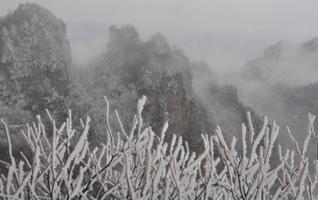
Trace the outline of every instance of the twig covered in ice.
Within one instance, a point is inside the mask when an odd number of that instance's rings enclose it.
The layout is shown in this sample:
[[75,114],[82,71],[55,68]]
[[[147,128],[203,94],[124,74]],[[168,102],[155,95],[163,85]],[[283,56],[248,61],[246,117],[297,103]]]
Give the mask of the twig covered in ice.
[[[75,130],[72,123],[72,114],[70,110],[65,123],[58,127],[47,110],[52,126],[51,131],[46,127],[40,117],[23,131],[23,135],[32,151],[31,160],[21,152],[22,159],[16,164],[17,160],[14,156],[11,138],[8,126],[2,121],[8,143],[8,152],[10,160],[1,162],[7,169],[0,177],[0,198],[9,200],[14,199],[156,199],[234,199],[238,200],[279,199],[317,199],[317,187],[318,183],[317,162],[312,164],[306,156],[310,139],[314,133],[314,116],[310,114],[308,118],[307,136],[301,146],[293,136],[291,130],[287,129],[295,146],[295,150],[284,149],[280,146],[275,149],[277,138],[279,134],[279,127],[275,122],[269,123],[266,117],[259,133],[252,123],[251,113],[247,112],[247,125],[242,124],[241,142],[237,142],[234,136],[230,144],[225,139],[220,127],[216,128],[214,135],[202,134],[201,138],[204,146],[202,153],[192,152],[189,148],[187,141],[173,135],[170,142],[165,141],[165,136],[168,132],[169,122],[164,123],[160,133],[154,133],[150,126],[145,127],[143,123],[142,112],[147,99],[143,96],[137,103],[137,114],[133,121],[131,129],[126,131],[117,111],[115,113],[120,129],[118,134],[114,135],[109,120],[109,103],[106,97],[106,123],[107,129],[105,135],[107,141],[98,148],[90,144],[88,137],[90,130],[90,118],[82,122],[82,129]],[[272,162],[273,153],[278,153],[279,163]],[[315,165],[313,175],[309,172],[311,164]],[[241,145],[239,150],[237,143]]]

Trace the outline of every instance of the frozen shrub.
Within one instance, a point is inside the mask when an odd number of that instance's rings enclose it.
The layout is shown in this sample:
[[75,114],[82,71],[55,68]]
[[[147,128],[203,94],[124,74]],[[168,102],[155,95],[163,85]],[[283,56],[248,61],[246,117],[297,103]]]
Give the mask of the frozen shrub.
[[150,127],[143,125],[142,112],[146,100],[144,96],[137,103],[137,114],[134,118],[130,130],[126,130],[120,119],[119,114],[115,111],[121,132],[113,132],[109,122],[109,107],[107,98],[106,124],[108,129],[105,133],[106,143],[99,148],[92,146],[87,139],[90,132],[90,117],[81,122],[82,130],[74,130],[72,123],[72,115],[70,111],[66,121],[61,126],[57,126],[54,119],[49,116],[53,127],[49,134],[39,116],[37,122],[28,126],[26,130],[22,132],[32,151],[32,160],[28,160],[21,152],[22,160],[17,160],[12,153],[11,137],[5,122],[1,121],[5,128],[9,149],[10,161],[0,163],[8,168],[7,172],[0,177],[0,199],[126,199],[256,199],[317,199],[317,169],[313,175],[309,175],[309,165],[316,164],[311,162],[306,156],[308,142],[313,134],[314,116],[309,114],[308,135],[302,146],[298,144],[291,134],[290,135],[295,143],[295,150],[283,150],[279,146],[278,151],[280,164],[272,164],[271,159],[273,153],[275,142],[279,133],[279,127],[275,122],[271,123],[265,117],[263,126],[259,133],[255,133],[250,114],[248,114],[248,125],[242,125],[241,149],[237,151],[235,137],[229,146],[223,136],[220,127],[216,128],[214,136],[201,135],[205,150],[197,156],[195,152],[190,152],[187,142],[180,137],[173,136],[169,143],[165,142],[165,135],[169,123],[164,124],[160,133],[155,134]]

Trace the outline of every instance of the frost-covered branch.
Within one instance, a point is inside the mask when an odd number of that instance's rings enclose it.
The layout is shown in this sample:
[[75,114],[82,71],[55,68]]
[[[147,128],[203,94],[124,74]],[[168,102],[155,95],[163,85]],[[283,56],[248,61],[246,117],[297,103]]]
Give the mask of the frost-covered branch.
[[[171,141],[167,142],[165,138],[168,128],[168,123],[164,124],[160,133],[156,134],[150,127],[143,124],[142,113],[147,98],[143,97],[138,103],[136,116],[133,120],[131,129],[126,131],[117,111],[115,113],[120,129],[118,133],[113,130],[109,121],[110,106],[106,97],[106,144],[102,143],[99,147],[94,146],[89,142],[90,126],[91,119],[87,117],[86,121],[82,121],[82,129],[74,129],[72,122],[72,115],[70,111],[65,122],[58,126],[52,116],[48,113],[52,128],[45,127],[44,123],[39,116],[36,122],[27,126],[22,135],[32,151],[31,160],[21,152],[20,160],[13,156],[10,133],[6,123],[2,120],[8,143],[10,161],[0,163],[8,169],[0,177],[0,199],[128,199],[240,199],[245,200],[256,199],[317,199],[317,187],[318,183],[317,162],[313,163],[306,156],[310,139],[314,134],[314,116],[309,114],[307,134],[302,146],[297,142],[289,129],[287,129],[295,145],[295,149],[287,150],[276,144],[279,132],[279,126],[274,122],[270,123],[265,116],[263,125],[258,133],[253,125],[250,113],[247,114],[247,125],[243,124],[240,145],[234,137],[230,143],[224,139],[221,128],[217,127],[214,135],[201,135],[204,150],[198,154],[190,151],[187,142],[181,137],[173,136]],[[273,159],[274,154],[278,156],[275,163]]]

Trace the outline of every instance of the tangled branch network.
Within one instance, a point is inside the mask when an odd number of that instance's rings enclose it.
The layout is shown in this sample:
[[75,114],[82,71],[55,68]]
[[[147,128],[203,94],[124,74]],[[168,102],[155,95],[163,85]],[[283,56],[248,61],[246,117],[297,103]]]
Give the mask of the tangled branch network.
[[[212,135],[201,135],[204,146],[204,150],[200,153],[191,152],[186,141],[174,135],[169,143],[165,139],[165,135],[168,128],[168,123],[164,124],[160,133],[154,133],[151,127],[143,125],[142,111],[146,101],[146,97],[142,97],[137,104],[137,113],[132,123],[130,130],[125,130],[118,113],[114,111],[121,131],[114,132],[109,123],[109,104],[106,97],[106,122],[107,130],[104,134],[106,138],[106,142],[95,148],[88,140],[91,119],[87,117],[86,121],[81,121],[81,128],[74,130],[71,111],[63,125],[57,126],[55,120],[48,114],[51,123],[50,128],[46,127],[40,117],[32,124],[28,125],[22,133],[32,152],[31,159],[21,152],[20,159],[14,157],[9,129],[3,120],[7,139],[10,158],[8,162],[2,161],[7,170],[0,176],[0,193],[1,199],[50,199],[54,200],[59,199],[162,199],[166,200],[175,199],[233,199],[237,200],[280,199],[317,199],[317,162],[309,159],[306,155],[309,141],[314,133],[314,116],[309,113],[307,136],[300,146],[289,130],[290,136],[294,143],[295,148],[288,150],[284,149],[275,143],[279,133],[279,126],[274,122],[269,122],[265,116],[262,128],[256,133],[249,112],[247,116],[247,125],[243,124],[239,145],[235,137],[228,143],[224,138],[219,126]],[[274,153],[278,155],[278,162],[271,162]],[[309,172],[312,165],[313,173]]]

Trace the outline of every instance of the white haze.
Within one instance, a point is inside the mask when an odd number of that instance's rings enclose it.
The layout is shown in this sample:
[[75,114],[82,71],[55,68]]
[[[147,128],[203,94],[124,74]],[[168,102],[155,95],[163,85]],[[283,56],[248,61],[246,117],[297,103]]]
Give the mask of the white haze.
[[[194,81],[194,89],[206,102],[210,101],[209,96],[209,81],[214,82],[216,78],[219,84],[231,84],[238,88],[239,100],[252,109],[260,116],[265,114],[276,120],[282,125],[292,125],[295,130],[303,130],[304,124],[298,122],[305,117],[304,113],[298,115],[285,108],[284,95],[275,87],[281,85],[292,87],[318,81],[318,62],[316,56],[303,59],[296,50],[305,42],[318,36],[317,13],[318,0],[307,0],[303,1],[295,0],[29,0],[47,8],[66,22],[68,29],[68,36],[71,41],[73,62],[78,65],[84,65],[105,50],[108,38],[108,26],[115,25],[131,24],[136,27],[141,37],[145,41],[154,33],[161,32],[172,45],[184,50],[192,61],[201,60],[208,63],[213,75],[207,74],[203,77],[195,74]],[[270,78],[265,82],[254,81],[248,82],[240,80],[239,72],[247,61],[262,56],[264,49],[276,43],[281,40],[288,41],[293,47],[284,51],[285,55],[274,67]],[[13,10],[21,3],[25,3],[25,0],[0,0],[0,16],[4,16],[9,10]],[[289,142],[283,137],[282,145]],[[301,139],[302,134],[297,134],[297,139]]]
[[[317,0],[298,1],[294,0],[264,0],[260,1],[250,0],[199,0],[195,1],[185,0],[133,0],[29,0],[44,6],[66,22],[68,29],[68,34],[72,47],[73,63],[78,64],[85,64],[105,50],[108,37],[108,27],[112,25],[133,24],[140,33],[142,39],[146,40],[156,32],[161,32],[167,39],[169,43],[185,51],[192,61],[202,60],[208,63],[214,74],[221,74],[210,79],[218,78],[219,83],[229,83],[239,87],[242,101],[247,105],[251,106],[262,114],[270,114],[279,109],[270,110],[272,103],[270,85],[256,82],[248,83],[240,82],[237,72],[248,60],[261,57],[264,49],[280,40],[288,41],[296,46],[318,35],[318,27],[316,23],[318,2]],[[290,86],[305,84],[318,80],[317,71],[311,61],[298,60],[300,57],[286,55],[274,72],[268,82],[274,84],[286,84]],[[25,0],[0,0],[0,15],[5,15],[9,10],[13,10],[21,3],[25,3]],[[204,91],[204,87],[208,81],[202,81],[194,87]],[[230,71],[233,73],[224,73]]]
[[[113,24],[132,24],[139,30],[141,37],[146,39],[155,32],[162,32],[172,44],[184,50],[192,60],[203,60],[209,63],[210,67],[217,72],[223,72],[241,67],[249,59],[261,54],[263,49],[281,39],[299,42],[318,35],[318,26],[316,25],[318,1],[314,0],[299,1],[293,0],[265,0],[261,1],[249,0],[200,0],[196,1],[184,0],[162,0],[158,1],[152,0],[138,0],[132,1],[124,0],[30,0],[47,8],[66,22],[72,47],[73,61],[78,64],[82,64],[88,61],[105,48],[107,40],[107,28]],[[26,2],[25,0],[0,0],[0,14],[3,15],[16,8],[18,4]]]

